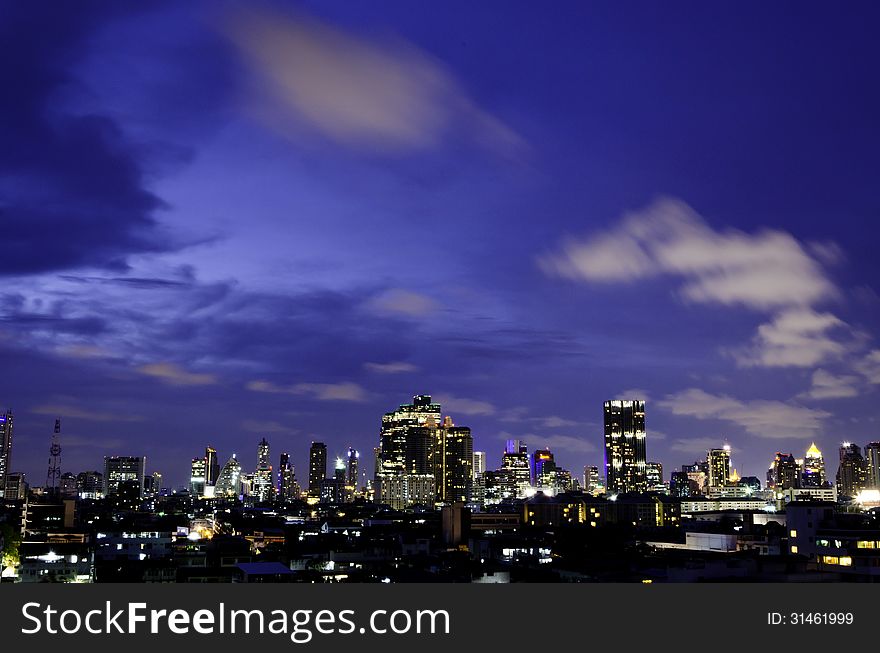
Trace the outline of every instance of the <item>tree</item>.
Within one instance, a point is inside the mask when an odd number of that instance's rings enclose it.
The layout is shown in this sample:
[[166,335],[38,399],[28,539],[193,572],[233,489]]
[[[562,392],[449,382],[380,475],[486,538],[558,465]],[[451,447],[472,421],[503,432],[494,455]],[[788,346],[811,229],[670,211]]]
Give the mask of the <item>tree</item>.
[[3,553],[0,557],[0,567],[4,568],[9,567],[15,567],[20,563],[19,552],[19,548],[21,541],[20,531],[12,526],[4,523],[0,523],[0,553]]

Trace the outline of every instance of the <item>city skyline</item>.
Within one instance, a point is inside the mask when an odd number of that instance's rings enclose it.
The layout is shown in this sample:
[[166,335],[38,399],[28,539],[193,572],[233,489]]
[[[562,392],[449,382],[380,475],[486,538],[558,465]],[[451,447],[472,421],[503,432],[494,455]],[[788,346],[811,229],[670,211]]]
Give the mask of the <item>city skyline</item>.
[[0,40],[6,101],[0,108],[0,216],[5,241],[0,260],[0,408],[16,411],[12,469],[41,485],[55,418],[62,417],[62,471],[97,469],[104,455],[142,455],[175,486],[185,483],[191,459],[212,445],[223,464],[232,452],[249,468],[253,443],[265,438],[290,454],[303,486],[310,441],[325,442],[329,460],[353,447],[369,459],[390,399],[430,391],[497,469],[507,439],[550,450],[571,473],[604,462],[602,401],[629,397],[646,401],[647,461],[663,462],[665,475],[727,442],[740,474],[762,477],[775,451],[800,454],[813,441],[828,457],[843,441],[862,445],[880,439],[876,407],[880,368],[876,185],[880,94],[874,69],[880,48],[872,30],[880,9],[871,2],[832,8],[791,2],[719,8],[696,2],[610,6],[561,1],[553,13],[510,2],[413,4],[391,0],[360,6],[333,0],[319,3],[154,3],[138,7],[98,1],[54,6],[50,13],[23,2],[3,3]]

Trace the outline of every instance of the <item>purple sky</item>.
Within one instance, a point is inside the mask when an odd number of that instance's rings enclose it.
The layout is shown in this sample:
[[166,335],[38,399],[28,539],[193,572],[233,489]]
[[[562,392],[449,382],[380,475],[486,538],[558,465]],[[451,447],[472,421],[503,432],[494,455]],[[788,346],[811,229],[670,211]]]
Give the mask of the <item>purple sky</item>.
[[620,397],[647,399],[648,457],[674,469],[727,442],[739,473],[762,476],[775,450],[803,453],[813,439],[835,461],[837,442],[878,440],[877,387],[880,382],[878,260],[880,115],[876,3],[816,4],[798,2],[556,3],[551,11],[529,2],[349,2],[291,3],[55,3],[50,10],[22,2],[0,2],[0,228],[0,407],[13,407],[17,422],[13,468],[42,484],[54,417],[63,417],[63,471],[99,469],[104,454],[142,455],[175,486],[187,480],[189,460],[211,444],[224,462],[234,452],[252,467],[260,437],[290,453],[302,479],[310,440],[325,440],[332,456],[353,445],[372,459],[382,414],[419,392],[433,394],[497,466],[505,437],[549,448],[571,470],[602,462],[602,401]]

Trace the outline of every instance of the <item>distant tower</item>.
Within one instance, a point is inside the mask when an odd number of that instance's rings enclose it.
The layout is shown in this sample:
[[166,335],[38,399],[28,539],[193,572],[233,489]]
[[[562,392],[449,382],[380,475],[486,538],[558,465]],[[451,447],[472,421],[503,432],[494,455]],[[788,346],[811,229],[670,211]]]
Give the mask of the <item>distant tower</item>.
[[358,475],[359,461],[359,452],[352,447],[350,447],[347,454],[347,461],[346,484],[350,489],[353,494],[357,493],[359,481]]
[[645,401],[640,400],[611,400],[604,403],[605,465],[608,491],[612,493],[644,492],[647,490],[646,463]]
[[0,414],[0,497],[2,497],[5,489],[7,476],[11,473],[11,459],[13,435],[13,414],[11,409],[4,414]]
[[61,473],[61,455],[62,449],[60,444],[61,418],[55,420],[55,424],[51,444],[49,450],[49,455],[46,485],[47,490],[55,493],[58,489],[58,484]]
[[721,448],[713,448],[708,450],[707,457],[707,463],[709,471],[708,478],[708,485],[711,487],[723,487],[729,484],[731,460],[730,459],[731,449],[729,445],[725,445]]
[[313,497],[320,497],[322,485],[326,477],[327,459],[327,449],[325,444],[321,442],[312,442],[310,449],[309,464],[309,495]]
[[206,485],[211,486],[215,485],[219,476],[220,467],[216,449],[208,445],[205,450],[206,472]]

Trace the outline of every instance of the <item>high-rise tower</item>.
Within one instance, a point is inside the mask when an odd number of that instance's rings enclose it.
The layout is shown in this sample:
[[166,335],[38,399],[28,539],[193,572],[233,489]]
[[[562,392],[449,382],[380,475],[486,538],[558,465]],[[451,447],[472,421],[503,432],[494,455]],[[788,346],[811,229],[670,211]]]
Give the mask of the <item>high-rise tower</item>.
[[647,491],[646,461],[645,401],[639,400],[611,400],[604,403],[605,465],[608,492],[612,493],[643,492]]

